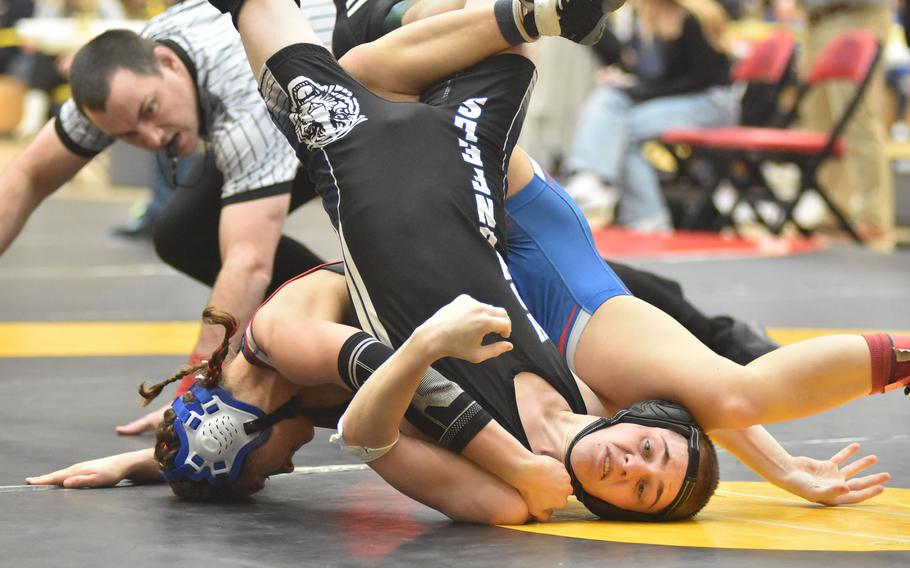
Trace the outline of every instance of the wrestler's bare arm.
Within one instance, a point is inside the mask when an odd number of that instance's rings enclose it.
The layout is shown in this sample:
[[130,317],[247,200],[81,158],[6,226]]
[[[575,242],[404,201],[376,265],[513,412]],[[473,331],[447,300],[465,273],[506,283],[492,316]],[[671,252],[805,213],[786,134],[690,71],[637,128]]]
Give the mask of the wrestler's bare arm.
[[66,488],[101,487],[108,487],[113,486],[125,479],[143,482],[159,482],[163,480],[160,474],[158,465],[154,458],[152,448],[143,450],[133,451],[78,463],[63,469],[39,476],[26,478],[26,483],[30,485],[61,485]]
[[386,480],[401,491],[457,520],[486,523],[523,522],[528,518],[527,508],[517,491],[463,458],[427,443],[407,437],[399,437],[399,425],[420,381],[431,364],[442,357],[456,357],[475,362],[494,357],[512,348],[506,340],[484,345],[481,340],[492,332],[508,338],[512,325],[504,310],[483,304],[462,295],[416,329],[412,335],[371,377],[355,395],[340,423],[344,444],[350,447],[383,448],[386,453],[368,463]]
[[28,145],[4,170],[0,176],[0,254],[4,253],[19,234],[31,214],[43,200],[58,189],[90,161],[68,150],[55,131],[53,119],[36,136]]
[[[286,285],[257,314],[254,326],[255,341],[268,352],[284,377],[303,387],[327,381],[343,386],[338,371],[338,354],[345,341],[359,330],[336,322],[349,320],[349,305],[344,278],[335,272],[319,270]],[[525,501],[532,516],[541,521],[549,520],[553,510],[564,507],[571,492],[564,467],[552,458],[533,454],[495,421],[489,421],[460,452],[462,456],[516,488]],[[422,384],[416,391],[426,397]]]

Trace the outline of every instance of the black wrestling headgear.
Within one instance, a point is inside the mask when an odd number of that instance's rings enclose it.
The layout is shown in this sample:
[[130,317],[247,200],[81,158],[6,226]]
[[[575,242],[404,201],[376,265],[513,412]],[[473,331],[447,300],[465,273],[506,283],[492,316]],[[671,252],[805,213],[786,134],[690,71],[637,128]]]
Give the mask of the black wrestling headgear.
[[[619,411],[610,418],[601,418],[581,430],[568,446],[565,461],[565,466],[570,476],[576,497],[593,513],[603,519],[626,521],[657,522],[666,520],[678,507],[689,499],[696,485],[700,454],[699,443],[702,432],[686,409],[677,403],[660,400],[646,400]],[[683,483],[677,496],[666,508],[656,513],[646,513],[626,510],[591,495],[586,492],[575,475],[571,463],[571,452],[579,440],[595,431],[625,422],[650,427],[663,428],[678,433],[688,440],[688,465]]]

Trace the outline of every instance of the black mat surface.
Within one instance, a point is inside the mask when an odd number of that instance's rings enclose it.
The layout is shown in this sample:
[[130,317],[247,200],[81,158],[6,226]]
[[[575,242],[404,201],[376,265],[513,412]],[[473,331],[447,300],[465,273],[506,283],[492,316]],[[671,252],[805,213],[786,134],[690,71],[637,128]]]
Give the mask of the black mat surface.
[[[910,553],[768,552],[619,544],[521,533],[506,529],[457,525],[393,492],[369,471],[298,474],[276,478],[252,503],[213,506],[179,503],[164,486],[121,487],[107,490],[32,489],[22,486],[24,476],[43,473],[79,460],[149,446],[151,437],[117,438],[112,427],[137,416],[135,387],[141,380],[168,375],[183,362],[181,357],[84,358],[0,359],[0,566],[275,566],[600,566],[605,565],[721,567],[770,566],[893,567],[910,565]],[[206,289],[157,264],[148,243],[125,242],[108,236],[108,227],[125,219],[127,206],[55,200],[43,207],[20,240],[0,261],[0,319],[7,321],[106,320],[193,320],[206,300]],[[910,329],[910,251],[885,256],[850,247],[797,257],[735,261],[635,262],[639,265],[682,280],[688,295],[709,313],[730,313],[771,326]],[[893,395],[864,399],[825,415],[770,428],[793,454],[827,457],[846,443],[842,438],[861,437],[866,451],[879,454],[883,467],[894,474],[893,487],[910,488],[910,400]],[[335,247],[318,210],[310,209],[295,216],[291,229],[329,256]],[[326,442],[329,431],[321,430],[315,442],[298,454],[298,467],[354,463]],[[749,480],[757,478],[726,454],[721,455],[724,479]]]

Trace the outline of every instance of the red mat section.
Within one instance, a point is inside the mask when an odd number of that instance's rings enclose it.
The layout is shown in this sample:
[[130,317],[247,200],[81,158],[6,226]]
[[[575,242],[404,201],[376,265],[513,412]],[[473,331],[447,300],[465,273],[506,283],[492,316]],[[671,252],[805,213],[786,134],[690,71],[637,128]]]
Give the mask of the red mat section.
[[741,237],[710,232],[677,231],[667,234],[643,233],[617,227],[607,227],[593,231],[596,245],[601,254],[609,258],[707,257],[711,258],[730,257],[734,258],[772,256],[780,256],[817,251],[824,248],[824,243],[818,239],[773,237],[767,236]]

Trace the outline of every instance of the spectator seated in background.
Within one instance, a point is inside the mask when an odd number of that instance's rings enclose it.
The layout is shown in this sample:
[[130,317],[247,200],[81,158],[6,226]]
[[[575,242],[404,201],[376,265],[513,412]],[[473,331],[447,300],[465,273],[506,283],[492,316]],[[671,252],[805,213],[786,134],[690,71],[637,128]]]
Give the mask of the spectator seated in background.
[[588,99],[580,117],[576,135],[567,160],[568,169],[572,174],[566,189],[591,214],[591,206],[612,209],[619,200],[617,224],[643,231],[664,232],[672,229],[671,217],[660,188],[657,173],[642,153],[642,144],[658,137],[665,129],[677,127],[710,127],[732,125],[738,122],[739,97],[730,87],[726,12],[715,0],[638,0],[637,7],[644,37],[654,39],[660,47],[661,72],[653,77],[632,75],[614,66],[599,72],[597,87]]

